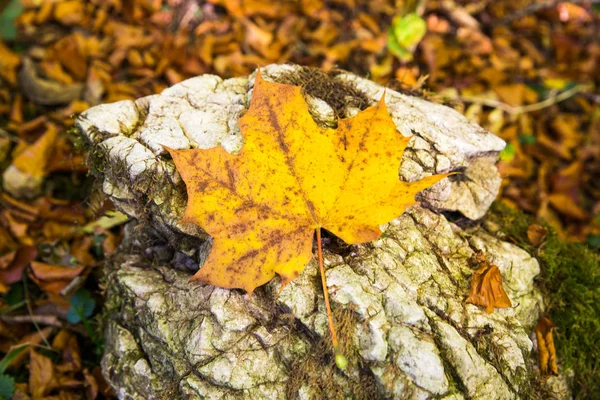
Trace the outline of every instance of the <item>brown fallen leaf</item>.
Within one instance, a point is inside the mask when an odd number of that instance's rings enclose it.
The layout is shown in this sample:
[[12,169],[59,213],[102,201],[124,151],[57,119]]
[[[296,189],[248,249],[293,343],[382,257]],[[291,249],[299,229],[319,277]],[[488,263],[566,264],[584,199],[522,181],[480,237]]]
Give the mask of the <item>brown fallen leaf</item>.
[[90,374],[87,368],[83,369],[84,378],[84,382],[87,398],[93,400],[97,398],[99,391],[99,386],[94,375]]
[[72,280],[83,272],[84,268],[80,266],[71,267],[67,267],[45,264],[45,263],[33,261],[31,264],[31,271],[29,275],[31,278],[43,291],[54,294],[59,294]]
[[558,370],[556,352],[553,339],[552,331],[555,326],[554,323],[547,318],[542,316],[539,320],[534,330],[536,335],[538,350],[538,357],[539,367],[542,374],[545,375],[549,374],[558,375]]
[[562,214],[568,217],[580,220],[585,220],[589,218],[588,213],[574,201],[572,197],[566,194],[558,193],[554,193],[547,196],[548,201],[552,206]]
[[469,303],[485,307],[488,313],[492,313],[495,307],[502,308],[511,307],[512,303],[504,290],[502,282],[502,277],[499,268],[486,260],[484,255],[479,256],[479,268],[473,274],[469,296],[465,301]]
[[37,249],[33,246],[21,246],[18,250],[0,257],[0,293],[6,293],[10,289],[10,285],[21,280],[23,269],[33,261],[37,255]]
[[543,242],[547,234],[547,230],[542,225],[533,224],[528,227],[527,232],[527,236],[531,244],[537,247]]
[[67,85],[41,78],[36,71],[35,66],[32,60],[26,57],[22,59],[23,65],[19,75],[19,81],[21,89],[28,99],[35,103],[43,105],[54,105],[67,104],[80,97],[85,85],[78,83]]
[[53,363],[51,359],[42,355],[31,349],[30,352],[30,365],[29,388],[31,396],[35,399],[43,398],[47,395],[54,389],[58,387],[58,383]]

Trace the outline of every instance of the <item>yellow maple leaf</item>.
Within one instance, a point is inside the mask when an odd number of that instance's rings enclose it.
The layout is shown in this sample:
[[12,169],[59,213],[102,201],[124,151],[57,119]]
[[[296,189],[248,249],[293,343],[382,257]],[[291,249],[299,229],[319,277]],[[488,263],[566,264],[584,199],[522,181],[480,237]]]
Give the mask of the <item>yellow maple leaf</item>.
[[311,117],[299,87],[265,81],[258,73],[249,110],[238,121],[245,143],[239,154],[229,154],[221,147],[204,150],[169,150],[177,169],[187,186],[188,202],[182,222],[197,224],[214,238],[212,250],[206,262],[193,278],[220,287],[245,289],[248,293],[280,274],[283,286],[299,275],[312,257],[312,247],[314,231],[323,227],[350,244],[369,242],[381,236],[379,225],[386,223],[400,215],[415,202],[414,195],[448,175],[435,175],[413,183],[399,181],[398,170],[403,152],[410,139],[399,134],[383,100],[352,118],[339,120],[337,129],[320,128]]
[[465,302],[481,306],[486,307],[487,313],[492,313],[495,307],[502,308],[513,306],[503,287],[502,277],[498,267],[488,262],[483,254],[479,254],[479,268],[473,274],[469,295]]

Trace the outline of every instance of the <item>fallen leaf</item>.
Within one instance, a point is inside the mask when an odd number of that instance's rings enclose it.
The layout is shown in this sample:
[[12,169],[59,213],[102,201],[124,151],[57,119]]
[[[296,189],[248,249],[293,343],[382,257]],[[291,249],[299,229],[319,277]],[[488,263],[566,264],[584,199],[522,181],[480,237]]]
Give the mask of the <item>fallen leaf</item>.
[[542,316],[539,320],[534,330],[536,335],[538,351],[538,360],[541,373],[545,375],[548,374],[558,375],[557,358],[553,338],[552,331],[555,326],[548,318]]
[[21,64],[21,60],[18,54],[5,46],[4,42],[0,41],[0,77],[12,86],[17,86],[17,69]]
[[[19,347],[22,345],[29,344],[30,346],[34,346],[38,345],[44,341],[47,341],[50,336],[52,335],[56,328],[50,327],[45,327],[38,331],[35,331],[22,337],[14,347]],[[20,353],[9,362],[7,366],[14,367],[19,367],[31,352],[24,352]]]
[[527,236],[531,244],[535,246],[539,246],[545,239],[547,234],[547,229],[542,226],[535,224],[533,224],[528,227],[527,232]]
[[84,268],[80,266],[71,267],[67,267],[45,264],[45,263],[33,261],[31,264],[31,274],[29,274],[32,280],[43,290],[49,293],[58,294],[76,277],[82,273]]
[[398,169],[404,150],[410,139],[399,134],[383,100],[352,118],[338,120],[338,129],[325,129],[318,126],[309,113],[299,87],[264,81],[258,72],[249,109],[238,122],[246,144],[237,155],[229,154],[221,147],[204,150],[169,150],[177,168],[187,186],[188,202],[182,222],[197,224],[214,238],[212,250],[205,264],[192,279],[227,288],[242,288],[250,293],[279,273],[283,286],[299,275],[312,257],[312,245],[315,229],[325,228],[350,244],[369,242],[382,235],[379,226],[402,214],[406,208],[415,203],[414,195],[448,175],[429,176],[418,182],[401,182],[398,177]]
[[521,106],[523,103],[525,85],[521,83],[511,84],[498,86],[494,89],[502,101],[512,106]]
[[94,258],[90,253],[94,244],[94,238],[91,236],[85,236],[74,239],[72,242],[69,250],[71,255],[77,260],[80,265],[88,266],[94,264],[96,260]]
[[81,354],[76,335],[62,328],[52,341],[52,347],[62,353],[62,362],[56,367],[58,371],[62,372],[79,371],[81,368]]
[[12,165],[15,167],[21,172],[33,178],[43,178],[46,174],[46,165],[52,151],[53,151],[59,132],[56,126],[52,124],[47,124],[48,129],[38,140],[21,152],[13,159]]
[[571,196],[565,194],[559,193],[555,193],[548,195],[547,199],[552,206],[562,214],[575,219],[581,220],[585,220],[589,218],[588,213],[573,200]]
[[58,386],[58,384],[54,369],[54,366],[51,359],[38,353],[32,349],[30,352],[30,366],[29,387],[31,395],[35,399],[43,398],[45,396]]
[[492,313],[495,307],[502,308],[511,307],[512,304],[503,287],[502,277],[498,267],[488,262],[482,254],[479,263],[479,268],[473,274],[469,295],[465,302],[485,307],[488,313]]
[[70,0],[66,1],[58,2],[54,10],[54,18],[61,23],[65,25],[74,25],[78,24],[81,20],[84,12],[85,3],[77,0]]
[[9,289],[10,284],[20,281],[22,278],[22,271],[37,257],[37,249],[32,246],[21,246],[19,249],[12,253],[0,257],[0,293],[6,293]]
[[8,210],[3,210],[2,215],[6,221],[8,226],[9,230],[12,234],[21,244],[26,245],[32,245],[33,241],[28,233],[29,225],[25,219],[25,222],[18,218],[18,213],[12,212]]
[[83,84],[78,83],[67,85],[41,78],[38,74],[31,59],[24,57],[22,61],[23,66],[19,74],[19,81],[21,90],[29,100],[35,103],[43,105],[54,105],[67,104],[76,99],[80,98],[84,88]]
[[83,371],[84,377],[84,381],[86,392],[87,398],[93,400],[97,398],[99,391],[99,385],[94,375],[90,374],[86,367]]

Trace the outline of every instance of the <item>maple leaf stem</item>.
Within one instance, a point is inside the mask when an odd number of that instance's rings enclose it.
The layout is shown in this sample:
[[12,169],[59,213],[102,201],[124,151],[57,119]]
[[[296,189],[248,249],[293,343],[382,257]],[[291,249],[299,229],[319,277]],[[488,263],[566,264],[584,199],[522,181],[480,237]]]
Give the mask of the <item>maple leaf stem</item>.
[[322,251],[321,229],[317,227],[316,232],[317,236],[318,254],[318,258],[321,278],[328,320],[329,327],[331,332],[332,342],[334,349],[335,353],[339,353],[338,347],[338,343],[337,336],[335,330],[334,324],[333,317],[330,305],[328,292],[325,274],[324,267]]

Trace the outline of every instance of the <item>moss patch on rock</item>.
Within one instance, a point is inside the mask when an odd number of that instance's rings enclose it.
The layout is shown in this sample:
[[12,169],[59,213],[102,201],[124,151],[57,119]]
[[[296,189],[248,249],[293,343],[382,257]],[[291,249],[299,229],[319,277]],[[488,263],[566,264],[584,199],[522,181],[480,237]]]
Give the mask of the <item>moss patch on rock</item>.
[[546,301],[548,317],[555,323],[554,338],[560,362],[559,366],[563,371],[572,367],[575,373],[574,386],[574,397],[578,399],[589,398],[600,391],[600,348],[596,340],[600,337],[600,274],[599,255],[584,244],[578,243],[570,243],[563,241],[551,227],[543,224],[548,233],[543,243],[539,247],[532,246],[527,237],[527,228],[535,221],[531,217],[500,203],[495,203],[486,219],[490,222],[497,224],[504,233],[539,260],[541,267],[541,273],[537,281]]
[[340,350],[350,361],[348,373],[344,373],[336,367],[334,352],[332,345],[331,337],[329,332],[315,342],[306,356],[300,359],[291,366],[290,377],[286,390],[288,398],[297,398],[303,389],[309,389],[309,398],[330,399],[338,399],[347,397],[350,392],[355,399],[363,399],[368,400],[380,397],[375,379],[368,367],[362,363],[361,359],[353,342],[353,329],[359,322],[360,317],[349,307],[344,309],[336,307],[333,310],[339,342]]

